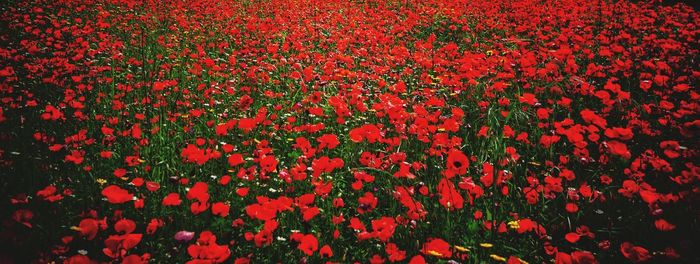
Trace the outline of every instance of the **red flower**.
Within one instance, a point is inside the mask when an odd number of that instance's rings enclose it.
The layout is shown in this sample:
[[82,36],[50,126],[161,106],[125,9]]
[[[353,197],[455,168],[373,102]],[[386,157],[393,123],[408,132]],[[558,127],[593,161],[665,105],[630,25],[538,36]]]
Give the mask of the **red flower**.
[[324,135],[316,139],[319,143],[319,149],[320,149],[324,148],[333,149],[341,143],[338,140],[336,135],[332,134],[324,134]]
[[196,199],[200,201],[201,202],[205,202],[209,200],[208,188],[208,184],[204,182],[198,182],[194,184],[194,185],[188,192],[185,197],[189,200]]
[[119,168],[114,170],[113,175],[118,178],[121,178],[125,176],[127,172],[128,171],[122,168]]
[[529,105],[534,106],[538,101],[535,95],[531,93],[523,93],[523,95],[519,97],[519,102],[524,103]]
[[201,263],[222,263],[228,259],[231,253],[230,249],[225,245],[218,245],[216,242],[216,237],[209,231],[205,231],[200,234],[198,241],[197,239],[197,244],[190,245],[187,249],[188,254],[194,259],[187,262],[188,264]]
[[450,211],[463,208],[464,203],[464,199],[461,195],[457,190],[455,185],[451,181],[444,177],[439,183],[437,187],[437,190],[440,195],[439,203]]
[[663,231],[671,231],[675,229],[677,227],[664,219],[659,219],[655,221],[655,226],[658,230]]
[[424,243],[422,250],[423,254],[434,256],[441,258],[451,258],[452,254],[449,243],[439,238],[433,238],[428,240],[428,242]]
[[310,256],[318,249],[318,242],[317,238],[313,235],[311,234],[307,234],[302,237],[300,243],[297,248],[299,249],[307,255]]
[[146,264],[148,263],[150,258],[150,254],[147,253],[142,256],[136,255],[129,255],[124,257],[122,261],[122,264]]
[[242,155],[237,153],[230,155],[227,160],[230,166],[234,167],[238,165],[242,164],[245,162]]
[[610,138],[613,139],[617,139],[625,141],[628,140],[632,139],[634,135],[631,129],[627,128],[623,128],[616,127],[612,128],[609,128],[605,130],[605,135]]
[[447,162],[447,169],[445,175],[448,179],[453,177],[456,175],[463,175],[467,172],[469,165],[469,160],[467,156],[459,150],[455,149],[451,149],[448,153]]
[[617,141],[610,141],[606,143],[608,144],[607,145],[611,154],[619,156],[625,159],[629,159],[631,158],[631,154],[627,147],[627,145],[621,142]]
[[314,217],[320,213],[320,211],[318,207],[313,207],[303,210],[302,217],[305,222],[307,222],[314,218]]
[[555,264],[596,264],[598,263],[594,256],[590,252],[586,251],[575,251],[569,254],[562,252],[557,252],[555,262]]
[[398,246],[396,244],[392,243],[388,243],[385,248],[386,252],[389,257],[389,261],[391,262],[395,262],[402,261],[406,258],[406,251],[402,250],[400,250]]
[[330,246],[328,245],[324,245],[319,251],[319,253],[321,257],[329,258],[333,256],[333,252]]
[[12,215],[12,219],[18,223],[19,223],[31,229],[33,225],[28,221],[33,220],[34,214],[32,211],[25,209],[20,209],[15,211]]
[[236,194],[241,197],[246,197],[249,192],[249,188],[245,187],[240,187],[242,188],[237,188],[236,190]]
[[101,194],[107,198],[108,202],[115,204],[118,204],[127,202],[132,200],[134,196],[134,195],[123,189],[115,185],[110,185],[102,190]]
[[369,143],[373,143],[378,141],[382,137],[380,129],[376,125],[368,124],[351,130],[350,129],[349,136],[352,141],[357,143],[361,142],[366,139]]
[[531,220],[532,219],[525,218],[524,219],[520,219],[518,222],[518,226],[517,233],[523,234],[521,233],[523,233],[537,230],[539,226],[536,222]]
[[94,239],[99,229],[98,221],[94,219],[91,218],[82,219],[78,226],[77,230],[80,232],[81,236],[86,237],[87,240],[90,240]]
[[580,112],[581,117],[584,121],[589,124],[593,124],[599,127],[600,128],[606,128],[607,126],[607,121],[603,118],[598,115],[594,112],[588,109],[585,109]]
[[209,209],[210,203],[206,202],[194,201],[190,206],[190,211],[194,214],[196,215],[201,213]]
[[555,263],[556,264],[573,264],[573,260],[569,254],[562,252],[556,252]]
[[65,156],[65,161],[71,162],[77,165],[81,164],[84,160],[84,157],[85,151],[81,150],[72,150],[70,154]]
[[56,186],[51,185],[49,185],[43,189],[39,191],[37,191],[37,196],[42,197],[45,201],[54,202],[63,199],[63,196],[60,194],[56,194],[57,190]]
[[245,210],[249,217],[265,221],[275,218],[277,213],[275,209],[268,206],[263,206],[259,204],[255,203],[257,204],[248,205]]
[[486,187],[490,187],[493,184],[494,180],[494,167],[491,163],[487,162],[483,163],[483,174],[480,178],[480,182]]
[[170,193],[164,199],[163,198],[162,205],[167,206],[176,206],[180,205],[182,201],[178,193]]
[[238,121],[238,127],[247,133],[254,129],[257,125],[257,121],[255,119],[251,118],[243,118]]
[[278,162],[274,155],[264,155],[260,160],[260,165],[261,167],[263,172],[275,172],[277,168]]
[[147,234],[154,234],[157,230],[159,228],[163,226],[164,226],[164,224],[163,220],[154,218],[155,219],[151,219],[151,220],[147,226],[146,231]]
[[383,242],[387,242],[393,235],[396,227],[396,223],[393,217],[383,217],[377,220],[372,220],[372,225],[373,233],[379,240]]
[[674,159],[680,157],[680,153],[679,152],[681,148],[678,142],[676,141],[668,140],[670,141],[662,141],[660,144],[660,148],[664,149],[663,153],[668,157],[672,159]]
[[350,219],[350,223],[349,227],[350,227],[356,231],[366,231],[366,228],[359,218],[355,217],[354,217]]
[[357,210],[360,214],[366,213],[371,211],[377,206],[378,200],[372,193],[368,192],[366,192],[363,197],[358,198],[358,202],[359,204]]
[[634,263],[639,263],[644,262],[652,258],[649,251],[642,247],[636,246],[628,242],[623,242],[620,247],[622,252],[623,256],[629,260]]
[[540,139],[540,144],[545,147],[548,148],[553,144],[559,141],[560,139],[560,137],[556,135],[548,136],[550,135],[542,135]]
[[565,239],[569,242],[572,243],[576,243],[580,239],[580,235],[576,233],[570,232],[565,235]]
[[139,244],[142,238],[142,234],[132,234],[128,233],[123,235],[112,235],[107,238],[104,242],[106,246],[103,250],[104,254],[112,258],[116,258],[124,256],[128,250],[134,247]]
[[319,177],[323,173],[330,173],[337,169],[341,169],[344,165],[344,161],[339,158],[335,158],[331,159],[327,156],[323,156],[318,159],[314,159],[311,166],[313,170],[313,177]]
[[217,202],[212,204],[212,214],[215,215],[223,217],[229,216],[230,206],[222,202]]
[[409,264],[425,264],[426,262],[423,256],[419,255],[415,255],[417,256],[412,257],[410,261],[409,260]]
[[128,234],[133,232],[136,228],[136,223],[132,220],[126,219],[122,219],[118,221],[117,221],[114,226],[115,231],[125,234]]
[[160,184],[156,182],[151,181],[147,181],[149,182],[146,182],[146,189],[152,192],[156,191],[160,188]]

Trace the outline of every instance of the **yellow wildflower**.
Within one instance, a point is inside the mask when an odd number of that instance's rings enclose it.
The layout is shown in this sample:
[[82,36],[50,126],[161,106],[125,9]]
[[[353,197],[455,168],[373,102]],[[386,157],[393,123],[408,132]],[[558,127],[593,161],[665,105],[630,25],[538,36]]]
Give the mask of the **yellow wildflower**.
[[511,221],[507,223],[509,227],[509,228],[514,229],[518,229],[520,228],[519,223],[519,221]]
[[490,257],[494,260],[498,261],[505,262],[507,259],[498,255],[494,254],[491,254]]
[[454,248],[459,251],[462,252],[470,252],[470,250],[468,248],[460,246],[455,245]]

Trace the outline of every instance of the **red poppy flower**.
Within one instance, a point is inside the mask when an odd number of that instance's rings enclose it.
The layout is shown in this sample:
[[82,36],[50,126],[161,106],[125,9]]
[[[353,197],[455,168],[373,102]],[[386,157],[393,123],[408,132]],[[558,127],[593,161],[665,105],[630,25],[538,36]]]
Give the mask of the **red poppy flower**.
[[538,101],[535,95],[531,93],[523,93],[522,96],[519,97],[519,102],[524,103],[529,105],[534,106]]
[[297,248],[307,255],[310,256],[318,249],[318,241],[317,239],[314,235],[310,234],[306,234],[308,235],[304,235],[299,244]]
[[333,252],[330,246],[329,245],[325,245],[319,250],[319,254],[320,256],[325,258],[329,258],[333,256]]
[[560,139],[560,137],[556,135],[551,135],[553,136],[547,135],[542,135],[540,139],[540,144],[546,148],[548,148],[553,144],[559,141]]
[[452,258],[452,252],[449,243],[439,238],[429,238],[427,242],[424,243],[422,249],[422,253],[427,255],[434,256],[441,258]]
[[627,147],[627,145],[621,142],[612,140],[614,141],[611,141],[607,142],[608,150],[609,148],[610,153],[621,157],[625,159],[629,159],[631,158],[631,154]]
[[212,204],[212,214],[215,215],[223,217],[229,216],[230,206],[222,202],[217,202]]
[[585,109],[580,112],[581,117],[584,121],[589,124],[593,124],[599,127],[600,128],[606,128],[607,126],[607,121],[603,118],[598,115],[593,111],[588,109]]
[[349,136],[352,141],[357,143],[361,142],[366,139],[369,143],[373,143],[378,141],[382,137],[380,129],[376,125],[368,124],[351,130],[350,129]]
[[340,143],[338,140],[336,135],[332,134],[324,134],[324,135],[316,139],[320,143],[319,145],[319,149],[325,148],[332,149],[336,148]]
[[425,264],[426,262],[423,256],[419,255],[415,255],[417,256],[412,257],[410,261],[409,260],[409,264]]
[[227,158],[227,160],[230,166],[234,167],[238,165],[242,164],[245,162],[242,155],[236,153],[231,155]]
[[439,203],[443,206],[449,210],[462,209],[465,201],[454,185],[451,181],[446,178],[443,178],[438,185],[437,190],[440,195]]
[[32,228],[33,226],[30,222],[33,218],[34,217],[34,213],[30,210],[26,209],[20,209],[15,211],[14,211],[12,215],[12,219],[16,222],[21,224],[29,228]]
[[623,242],[620,247],[622,252],[623,256],[629,260],[634,263],[639,263],[644,262],[651,259],[651,255],[649,251],[644,248],[639,246],[635,246],[628,242]]
[[569,242],[571,243],[575,243],[579,241],[580,237],[580,235],[576,233],[570,232],[565,235],[565,239]]
[[249,118],[243,118],[238,121],[238,127],[245,132],[249,132],[253,130],[257,125],[257,121],[255,119]]
[[114,227],[115,231],[120,232],[124,234],[128,234],[133,232],[136,228],[136,224],[133,220],[125,219],[121,219],[114,224]]
[[209,200],[208,188],[209,188],[207,183],[203,182],[196,182],[193,187],[192,186],[188,192],[187,191],[186,198],[189,200],[196,199],[202,202],[205,202]]
[[247,215],[252,218],[261,220],[266,221],[275,218],[277,213],[275,209],[268,207],[270,206],[263,206],[259,204],[255,203],[257,204],[248,205],[245,210]]
[[302,219],[306,222],[310,221],[312,219],[317,215],[321,212],[320,211],[318,207],[313,207],[303,210],[302,217]]
[[365,193],[362,197],[358,198],[358,202],[359,204],[357,210],[360,214],[361,214],[372,211],[377,206],[378,200],[371,192],[365,192]]
[[455,149],[451,149],[448,153],[447,162],[447,170],[445,171],[445,175],[448,179],[453,177],[456,175],[463,175],[467,172],[469,165],[469,160],[467,156],[459,150]]
[[126,190],[121,188],[118,186],[114,185],[110,185],[102,190],[101,194],[107,198],[108,202],[115,204],[125,203],[126,202],[131,201],[134,197],[134,195],[130,193]]
[[388,217],[383,217],[376,220],[372,220],[372,232],[376,238],[383,242],[387,242],[393,235],[396,227],[396,223],[394,218]]
[[112,235],[107,238],[104,243],[106,247],[103,249],[103,253],[109,257],[114,258],[123,257],[127,251],[139,244],[143,236],[142,234],[134,234],[128,233],[123,235]]
[[671,231],[675,229],[677,227],[664,219],[659,219],[654,222],[656,229],[660,230],[661,231]]
[[151,219],[151,220],[147,226],[146,231],[146,233],[151,235],[155,233],[157,230],[159,228],[164,226],[164,224],[163,220],[154,218],[155,219]]
[[180,205],[182,201],[178,193],[171,193],[164,197],[164,198],[162,202],[162,205],[167,206],[176,206]]
[[78,226],[78,231],[80,232],[81,236],[85,237],[88,241],[94,239],[97,234],[99,230],[99,224],[97,220],[91,218],[82,219]]
[[195,244],[188,246],[187,251],[190,256],[193,260],[187,263],[222,263],[228,259],[231,254],[230,249],[225,245],[218,245],[216,242],[216,237],[209,231],[205,231],[200,234],[198,241],[197,239],[197,244]]

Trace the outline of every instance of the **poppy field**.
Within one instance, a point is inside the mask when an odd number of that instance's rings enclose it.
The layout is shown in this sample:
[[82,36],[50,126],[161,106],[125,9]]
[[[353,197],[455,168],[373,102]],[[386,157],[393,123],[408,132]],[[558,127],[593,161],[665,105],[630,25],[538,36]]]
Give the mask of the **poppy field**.
[[0,2],[0,263],[670,263],[700,263],[700,103],[699,84],[700,12],[684,4],[625,0],[475,0],[389,0],[255,0],[233,1],[203,0],[51,0]]

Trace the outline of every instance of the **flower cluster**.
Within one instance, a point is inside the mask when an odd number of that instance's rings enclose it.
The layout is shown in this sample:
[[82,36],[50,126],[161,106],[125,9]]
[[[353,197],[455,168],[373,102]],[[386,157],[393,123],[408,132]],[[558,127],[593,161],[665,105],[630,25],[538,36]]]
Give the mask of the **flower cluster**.
[[165,1],[99,0],[71,1],[8,1],[0,11],[0,135],[0,239],[0,258],[20,263],[410,263],[666,263],[698,262],[700,181],[699,148],[700,12],[683,4],[667,5],[665,1],[499,0],[316,1],[312,0],[225,1],[213,0]]

